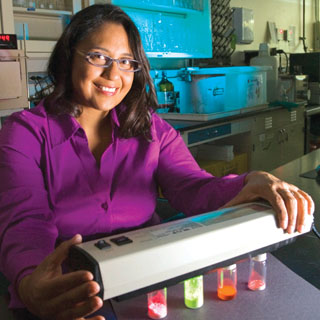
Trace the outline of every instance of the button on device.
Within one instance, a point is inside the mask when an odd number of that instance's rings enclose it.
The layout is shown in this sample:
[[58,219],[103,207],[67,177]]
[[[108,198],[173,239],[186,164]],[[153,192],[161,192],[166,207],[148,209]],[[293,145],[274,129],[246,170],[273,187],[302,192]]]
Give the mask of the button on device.
[[110,248],[112,246],[104,240],[100,240],[94,244],[95,246],[101,250]]
[[121,236],[114,238],[110,239],[112,242],[119,246],[124,245],[130,243],[134,242],[133,241],[127,237],[125,236]]

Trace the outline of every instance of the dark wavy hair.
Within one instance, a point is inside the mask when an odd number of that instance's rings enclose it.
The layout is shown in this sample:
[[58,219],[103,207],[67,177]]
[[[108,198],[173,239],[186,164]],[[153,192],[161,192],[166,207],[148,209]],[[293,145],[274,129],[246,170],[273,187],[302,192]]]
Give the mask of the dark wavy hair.
[[135,59],[141,62],[142,69],[134,74],[134,78],[132,87],[126,96],[123,101],[126,107],[122,110],[117,110],[120,123],[120,135],[123,139],[141,135],[149,140],[151,137],[150,129],[151,123],[151,114],[157,105],[157,100],[153,82],[149,72],[150,70],[150,65],[143,48],[139,32],[133,21],[123,10],[116,6],[109,4],[103,5],[92,5],[80,11],[74,15],[58,41],[51,55],[48,66],[48,74],[54,86],[53,92],[45,98],[44,104],[47,111],[52,114],[69,114],[76,117],[80,115],[82,111],[80,106],[73,101],[72,94],[71,68],[76,46],[82,40],[88,36],[103,24],[108,22],[115,23],[122,25],[127,33],[130,47],[133,53]]

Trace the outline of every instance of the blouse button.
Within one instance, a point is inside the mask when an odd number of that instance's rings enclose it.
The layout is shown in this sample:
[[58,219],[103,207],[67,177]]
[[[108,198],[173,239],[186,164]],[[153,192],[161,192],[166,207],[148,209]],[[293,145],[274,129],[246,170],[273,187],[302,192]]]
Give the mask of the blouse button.
[[108,208],[108,203],[106,202],[104,203],[102,203],[101,206],[104,210],[107,210]]

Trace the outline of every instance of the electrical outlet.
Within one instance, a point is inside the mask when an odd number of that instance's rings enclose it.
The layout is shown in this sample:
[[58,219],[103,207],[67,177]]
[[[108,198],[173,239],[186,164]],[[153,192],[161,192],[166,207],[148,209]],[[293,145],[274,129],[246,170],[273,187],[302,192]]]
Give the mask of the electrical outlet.
[[277,28],[277,40],[279,41],[284,40],[284,29],[280,28]]

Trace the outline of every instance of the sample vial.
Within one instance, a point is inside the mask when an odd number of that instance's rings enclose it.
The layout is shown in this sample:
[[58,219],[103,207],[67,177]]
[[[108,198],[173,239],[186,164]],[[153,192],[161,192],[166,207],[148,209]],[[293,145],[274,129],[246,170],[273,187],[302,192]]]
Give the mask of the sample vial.
[[264,290],[266,287],[266,265],[267,255],[268,254],[264,253],[251,258],[250,261],[250,266],[248,284],[248,288],[255,291],[258,290]]
[[203,276],[201,275],[184,281],[184,298],[185,306],[192,309],[200,308],[203,304],[204,300],[203,295]]
[[218,269],[217,273],[218,279],[218,287],[217,291],[218,297],[222,300],[229,300],[234,299],[237,293],[237,269],[236,264],[232,265]]
[[167,316],[167,287],[162,289],[151,292],[147,294],[148,302],[148,314],[149,318],[154,319],[161,319]]

